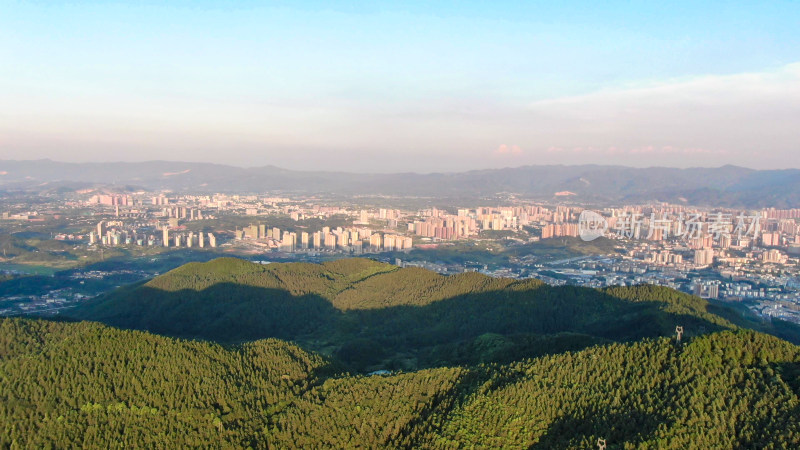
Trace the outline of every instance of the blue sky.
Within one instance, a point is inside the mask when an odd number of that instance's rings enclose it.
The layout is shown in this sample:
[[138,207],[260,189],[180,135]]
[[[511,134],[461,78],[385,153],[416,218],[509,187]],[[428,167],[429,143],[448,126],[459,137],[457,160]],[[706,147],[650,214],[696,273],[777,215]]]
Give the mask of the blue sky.
[[448,171],[542,163],[607,163],[631,165],[712,166],[730,163],[759,168],[799,167],[800,69],[800,2],[608,2],[448,2],[134,2],[0,2],[0,158],[99,161],[167,159],[217,162],[251,166],[269,164],[292,168],[370,171]]

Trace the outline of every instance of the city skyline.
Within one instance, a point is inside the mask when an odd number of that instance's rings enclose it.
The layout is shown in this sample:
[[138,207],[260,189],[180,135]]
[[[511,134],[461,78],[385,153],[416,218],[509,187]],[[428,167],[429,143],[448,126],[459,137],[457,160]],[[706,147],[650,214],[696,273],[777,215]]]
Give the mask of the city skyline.
[[[450,275],[476,270],[488,275],[521,279],[534,277],[554,286],[567,284],[598,288],[643,284],[665,286],[710,299],[746,303],[753,313],[765,317],[778,317],[798,323],[796,270],[800,251],[800,208],[736,208],[661,202],[626,203],[587,209],[580,203],[509,199],[500,202],[484,199],[458,199],[445,207],[392,205],[393,198],[371,204],[307,195],[238,194],[149,191],[130,192],[101,188],[47,194],[44,203],[11,202],[0,218],[8,226],[31,230],[45,226],[54,227],[44,246],[67,248],[85,258],[101,259],[124,252],[135,259],[137,255],[220,255],[254,259],[262,263],[275,260],[318,261],[322,259],[368,256],[402,267],[419,267]],[[74,296],[69,300],[60,292],[32,298],[35,305],[17,304],[22,312],[72,307],[85,297]],[[25,259],[13,247],[12,258]],[[97,276],[97,271],[88,271],[86,276]],[[604,223],[599,228],[588,221]]]
[[560,4],[464,3],[434,6],[417,3],[284,4],[239,2],[232,6],[214,2],[158,4],[54,2],[4,5],[0,17],[0,151],[6,159],[50,159],[79,162],[100,161],[189,160],[251,167],[269,165],[295,169],[391,172],[447,172],[538,164],[611,164],[638,167],[715,167],[730,164],[759,169],[798,167],[796,119],[800,113],[800,34],[795,26],[800,6],[789,1],[758,5],[724,3],[653,5],[608,4],[601,11],[578,2]]

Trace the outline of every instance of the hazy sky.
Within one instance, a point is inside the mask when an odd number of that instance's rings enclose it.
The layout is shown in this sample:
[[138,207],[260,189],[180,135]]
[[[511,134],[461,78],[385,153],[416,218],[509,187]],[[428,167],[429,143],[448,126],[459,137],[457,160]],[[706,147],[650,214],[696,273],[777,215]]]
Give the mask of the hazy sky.
[[263,2],[140,1],[132,2],[0,2],[0,159],[52,159],[70,161],[192,160],[251,166],[271,164],[294,169],[330,169],[364,171],[448,171],[542,163],[599,163],[638,166],[716,166],[728,163],[758,168],[800,167],[800,1],[735,2],[531,2],[378,2]]

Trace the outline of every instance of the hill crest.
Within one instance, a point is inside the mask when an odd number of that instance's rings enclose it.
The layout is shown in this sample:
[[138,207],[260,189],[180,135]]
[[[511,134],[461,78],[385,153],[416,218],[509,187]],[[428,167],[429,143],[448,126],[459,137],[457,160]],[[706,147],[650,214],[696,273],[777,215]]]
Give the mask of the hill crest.
[[[76,318],[178,337],[237,343],[273,337],[293,341],[306,348],[336,359],[358,372],[398,367],[407,370],[444,365],[513,360],[612,341],[624,342],[662,336],[672,336],[677,325],[684,326],[687,337],[743,326],[778,334],[769,324],[745,321],[740,315],[690,295],[657,286],[618,287],[601,290],[568,286],[552,287],[534,279],[495,278],[473,272],[447,276],[418,268],[402,268],[366,259],[344,259],[321,264],[293,263],[257,264],[229,257],[202,263],[193,263],[173,270],[144,284],[126,287],[87,302],[70,313]],[[784,337],[800,339],[797,329],[781,329]]]

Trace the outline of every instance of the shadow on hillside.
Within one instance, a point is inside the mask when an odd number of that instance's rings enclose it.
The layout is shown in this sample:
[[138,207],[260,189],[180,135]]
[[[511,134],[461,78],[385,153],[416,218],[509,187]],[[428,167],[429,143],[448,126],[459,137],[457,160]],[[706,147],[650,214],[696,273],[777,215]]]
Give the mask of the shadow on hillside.
[[579,416],[566,415],[551,423],[547,431],[532,448],[536,449],[571,448],[579,448],[586,440],[594,449],[598,438],[604,438],[609,448],[623,448],[622,444],[628,442],[640,442],[646,439],[656,431],[659,425],[667,421],[665,416],[657,414],[650,414],[636,410],[622,412],[613,412],[607,409],[588,412]]
[[232,283],[220,283],[203,290],[166,291],[142,285],[129,289],[124,288],[113,294],[88,303],[76,310],[75,314],[78,318],[99,321],[108,325],[142,330],[181,338],[210,340],[228,344],[273,337],[286,340],[294,340],[298,337],[312,333],[326,324],[339,313],[328,301],[316,295],[294,296],[283,290],[254,287]]
[[727,303],[720,301],[710,300],[707,308],[708,312],[718,315],[738,326],[751,329],[773,335],[800,346],[800,325],[775,318],[770,318],[766,320],[758,316],[744,304],[731,303]]
[[800,362],[785,362],[781,363],[773,364],[773,368],[792,390],[796,396],[800,397]]
[[208,340],[231,344],[271,337],[293,341],[305,348],[335,357],[355,371],[367,371],[379,369],[410,370],[426,367],[508,361],[583,348],[609,341],[625,341],[672,335],[676,325],[683,325],[686,337],[721,330],[722,326],[699,316],[666,312],[662,302],[626,300],[594,289],[543,286],[523,291],[504,290],[466,294],[420,306],[392,306],[378,309],[338,310],[326,299],[317,295],[294,296],[289,291],[221,282],[203,290],[166,291],[146,286],[123,288],[110,295],[88,302],[71,313],[75,318],[98,321],[116,327],[137,329],[176,337]]

